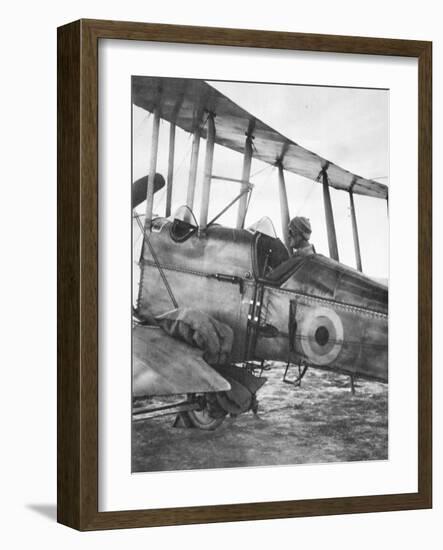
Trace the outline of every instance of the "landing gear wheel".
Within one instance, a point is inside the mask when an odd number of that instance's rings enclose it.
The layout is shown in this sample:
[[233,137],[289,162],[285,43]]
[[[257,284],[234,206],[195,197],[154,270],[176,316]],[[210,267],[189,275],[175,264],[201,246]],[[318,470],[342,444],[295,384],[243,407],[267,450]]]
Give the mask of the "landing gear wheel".
[[201,394],[199,395],[192,395],[190,400],[197,401],[200,405],[200,409],[181,413],[190,423],[194,427],[203,430],[214,430],[223,423],[227,413],[218,404],[214,394]]

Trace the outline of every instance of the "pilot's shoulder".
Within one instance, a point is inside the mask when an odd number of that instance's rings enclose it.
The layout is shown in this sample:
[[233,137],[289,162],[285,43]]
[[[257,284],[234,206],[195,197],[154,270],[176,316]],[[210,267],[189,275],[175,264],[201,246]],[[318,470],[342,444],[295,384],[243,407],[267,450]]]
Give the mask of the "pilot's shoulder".
[[302,256],[306,256],[316,254],[316,252],[314,247],[311,243],[307,246],[299,249],[298,248],[294,254],[294,256],[298,257]]

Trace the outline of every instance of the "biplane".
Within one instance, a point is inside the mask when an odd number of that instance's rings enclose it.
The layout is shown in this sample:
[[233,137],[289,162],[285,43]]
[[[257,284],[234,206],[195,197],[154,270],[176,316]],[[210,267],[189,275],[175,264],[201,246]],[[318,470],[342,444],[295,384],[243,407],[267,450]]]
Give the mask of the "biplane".
[[[144,220],[134,209],[134,217],[143,236],[139,265],[140,277],[133,326],[133,396],[138,399],[166,396],[184,396],[182,401],[147,407],[133,406],[133,419],[145,419],[157,414],[175,412],[185,423],[204,429],[214,429],[228,415],[257,409],[256,393],[267,378],[263,376],[269,361],[286,363],[284,382],[298,384],[308,368],[325,369],[368,380],[388,382],[388,287],[363,274],[354,199],[354,194],[388,200],[388,187],[379,182],[359,176],[310,151],[263,123],[205,81],[200,80],[136,76],[132,82],[133,104],[153,115],[149,173],[133,184],[133,209],[146,200]],[[322,185],[329,254],[293,255],[289,245],[288,229],[290,217],[285,178],[286,172],[300,175]],[[278,238],[269,220],[261,220],[250,227],[245,227],[246,214],[253,187],[251,183],[251,164],[254,158],[277,168],[283,239]],[[337,239],[330,193],[330,186],[349,195],[356,263],[356,269],[339,262]],[[191,135],[192,142],[186,202],[175,214],[170,211],[174,184],[174,152],[177,127]],[[216,143],[243,155],[241,178],[223,178],[213,173],[214,147]],[[214,179],[228,180],[238,186],[238,194],[208,221],[211,186]],[[169,123],[168,171],[165,177],[157,172],[160,123],[161,118]],[[194,210],[200,142],[206,140],[206,146],[198,222]],[[154,193],[166,186],[166,203],[164,215],[153,215]],[[215,332],[223,352],[223,360],[208,359],[208,342]],[[224,211],[237,208],[235,228],[217,224]],[[298,376],[291,379],[288,368],[298,367]]]

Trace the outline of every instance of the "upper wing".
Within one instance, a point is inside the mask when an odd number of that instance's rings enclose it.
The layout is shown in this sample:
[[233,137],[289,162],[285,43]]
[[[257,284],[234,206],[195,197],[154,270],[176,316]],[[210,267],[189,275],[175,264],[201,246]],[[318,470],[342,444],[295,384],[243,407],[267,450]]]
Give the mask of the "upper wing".
[[[381,198],[388,198],[388,186],[352,173],[297,144],[254,117],[231,100],[202,80],[134,76],[133,81],[133,104],[152,112],[155,105],[160,105],[160,113],[162,118],[177,125],[187,132],[192,132],[204,119],[205,112],[213,112],[216,116],[216,143],[242,153],[245,145],[245,134],[251,132],[254,137],[254,146],[253,157],[273,165],[280,161],[284,169],[316,181],[323,170],[327,170],[329,185],[340,190],[351,190],[357,194]],[[206,130],[202,127],[202,135],[206,138]]]

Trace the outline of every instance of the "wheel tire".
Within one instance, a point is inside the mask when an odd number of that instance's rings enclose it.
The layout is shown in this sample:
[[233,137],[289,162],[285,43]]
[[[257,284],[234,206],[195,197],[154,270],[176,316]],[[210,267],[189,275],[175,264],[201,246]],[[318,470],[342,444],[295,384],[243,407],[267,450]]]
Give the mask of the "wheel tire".
[[214,430],[223,423],[227,413],[219,406],[214,396],[211,397],[203,395],[198,397],[202,404],[202,408],[199,410],[188,411],[181,414],[187,418],[193,427],[203,430]]

